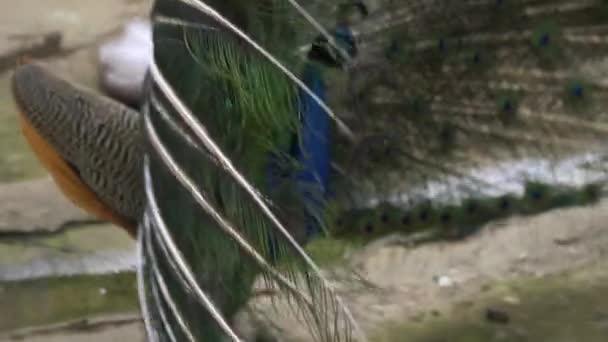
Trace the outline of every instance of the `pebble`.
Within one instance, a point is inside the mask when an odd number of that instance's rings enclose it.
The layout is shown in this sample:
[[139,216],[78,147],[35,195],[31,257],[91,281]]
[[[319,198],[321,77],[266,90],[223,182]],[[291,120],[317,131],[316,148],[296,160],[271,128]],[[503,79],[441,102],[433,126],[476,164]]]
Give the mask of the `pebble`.
[[505,324],[509,323],[510,319],[509,315],[505,312],[494,308],[487,308],[485,314],[486,320],[492,323]]
[[507,296],[503,298],[503,301],[507,303],[516,305],[521,303],[521,301],[518,297],[514,296]]
[[454,281],[448,276],[442,275],[444,276],[439,276],[435,277],[435,280],[437,284],[441,287],[450,287],[454,286]]

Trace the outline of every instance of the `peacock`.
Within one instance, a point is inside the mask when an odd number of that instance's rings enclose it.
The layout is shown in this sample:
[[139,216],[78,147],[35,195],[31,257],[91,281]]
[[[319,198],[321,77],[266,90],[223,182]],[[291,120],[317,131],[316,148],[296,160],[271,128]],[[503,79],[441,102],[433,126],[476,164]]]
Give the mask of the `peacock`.
[[309,1],[276,0],[242,1],[156,0],[151,15],[154,49],[145,84],[144,103],[140,112],[109,98],[67,82],[38,62],[17,67],[12,86],[21,114],[23,133],[66,195],[78,205],[122,227],[138,238],[140,299],[150,340],[240,340],[231,320],[261,285],[285,295],[318,340],[366,340],[355,319],[302,246],[324,236],[365,242],[390,233],[432,232],[431,238],[459,238],[472,233],[486,221],[508,215],[534,213],[558,207],[593,203],[602,196],[605,179],[606,91],[608,32],[608,5],[604,1],[484,0],[454,2],[445,0]]

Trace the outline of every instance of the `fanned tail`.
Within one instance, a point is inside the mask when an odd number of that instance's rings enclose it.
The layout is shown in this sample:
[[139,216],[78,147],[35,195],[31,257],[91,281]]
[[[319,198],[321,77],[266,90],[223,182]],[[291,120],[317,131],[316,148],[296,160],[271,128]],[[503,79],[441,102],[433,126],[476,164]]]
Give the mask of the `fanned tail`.
[[[256,276],[263,275],[265,287],[278,290],[294,303],[294,312],[309,326],[314,337],[321,341],[344,341],[365,339],[349,311],[315,264],[300,246],[304,213],[315,215],[302,199],[301,187],[290,179],[281,179],[274,189],[267,189],[266,172],[270,160],[278,161],[280,170],[292,174],[301,167],[301,161],[289,153],[291,144],[301,141],[298,88],[319,105],[324,106],[298,78],[293,79],[303,61],[294,51],[315,29],[300,31],[303,11],[284,1],[266,1],[251,3],[211,2],[210,6],[196,1],[157,1],[153,15],[154,23],[155,56],[150,75],[151,86],[143,120],[149,149],[146,166],[148,208],[141,243],[151,276],[147,280],[149,286],[142,296],[147,302],[154,331],[164,339],[219,340],[225,336],[237,341],[240,337],[230,328],[230,319],[249,299]],[[277,255],[281,257],[279,264],[274,263]]]
[[[374,189],[381,201],[401,196],[395,204],[407,207],[406,195],[416,183],[443,182],[447,188],[454,178],[468,179],[469,196],[480,195],[485,191],[498,191],[503,184],[475,178],[474,174],[509,161],[537,160],[558,166],[566,159],[586,155],[581,161],[601,163],[607,127],[606,101],[608,97],[605,56],[608,46],[607,6],[603,1],[570,2],[566,1],[380,1],[367,18],[356,25],[361,54],[351,69],[347,80],[338,81],[349,90],[337,93],[335,103],[346,113],[345,120],[361,138],[354,148],[345,142],[340,148],[336,165],[350,176],[347,185],[360,184],[360,192],[370,194],[365,185]],[[556,180],[523,175],[519,181],[522,186],[528,181],[552,182]],[[587,178],[588,182],[598,181],[604,172],[595,170]],[[571,185],[580,185],[584,181],[572,179]],[[430,193],[415,202],[433,197]],[[449,192],[463,192],[454,186]]]
[[[288,174],[302,166],[287,151],[303,130],[298,114],[298,91],[304,91],[332,118],[343,135],[334,148],[334,165],[341,173],[333,178],[336,200],[348,210],[334,222],[324,222],[332,233],[375,237],[395,227],[407,227],[406,233],[429,227],[448,227],[458,235],[490,219],[513,213],[531,213],[565,205],[593,203],[601,194],[605,180],[603,139],[607,131],[605,104],[608,97],[604,56],[608,45],[607,8],[604,1],[559,2],[549,1],[379,1],[361,11],[368,15],[353,25],[358,34],[357,58],[340,60],[344,46],[317,26],[332,27],[335,16],[342,27],[351,25],[350,12],[336,2],[305,2],[301,8],[288,1],[228,2],[157,1],[155,12],[155,57],[146,123],[151,150],[149,160],[150,186],[158,201],[156,225],[165,222],[168,233],[151,246],[159,253],[174,240],[195,278],[183,282],[187,269],[178,272],[169,265],[160,266],[161,275],[174,283],[168,296],[177,304],[161,303],[159,313],[175,307],[189,313],[187,323],[176,325],[198,340],[201,336],[230,336],[222,320],[212,314],[215,306],[223,317],[230,317],[248,299],[255,276],[262,273],[268,285],[289,295],[318,340],[349,340],[356,323],[312,262],[290,235],[299,235],[304,204],[297,189],[289,182],[268,189],[265,180],[269,158],[276,158]],[[348,66],[346,71],[325,74],[329,86],[328,107],[297,76],[307,62],[297,53],[312,42],[328,50],[328,56]],[[198,288],[200,303],[187,302],[195,283]],[[274,255],[284,257],[285,265],[275,269]],[[208,293],[214,305],[205,307],[201,293]],[[352,214],[352,208],[371,207],[367,212]],[[164,286],[158,282],[156,292],[162,296]],[[164,335],[176,334],[159,328]]]

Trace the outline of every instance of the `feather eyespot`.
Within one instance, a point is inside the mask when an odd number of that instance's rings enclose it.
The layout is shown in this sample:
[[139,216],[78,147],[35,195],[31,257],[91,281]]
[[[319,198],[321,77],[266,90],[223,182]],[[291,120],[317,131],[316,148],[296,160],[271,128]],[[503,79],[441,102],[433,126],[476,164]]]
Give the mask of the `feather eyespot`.
[[472,202],[468,204],[466,208],[466,212],[469,214],[475,214],[477,212],[478,206],[476,202]]
[[503,210],[507,210],[511,208],[511,202],[508,198],[504,197],[506,198],[501,198],[499,202],[499,208]]
[[424,222],[428,220],[430,216],[430,213],[428,209],[425,209],[420,212],[419,217],[421,220],[422,221]]
[[452,220],[452,215],[449,213],[443,213],[440,218],[441,222],[444,224],[450,223]]
[[447,50],[447,46],[446,42],[444,38],[439,38],[438,43],[438,48],[440,52],[445,52]]
[[538,39],[538,45],[542,47],[545,47],[549,45],[551,41],[551,38],[549,33],[544,33],[540,35]]
[[574,97],[578,98],[582,98],[584,95],[584,87],[580,84],[577,83],[577,84],[572,85],[570,88],[570,94]]
[[480,64],[481,62],[481,56],[479,52],[475,52],[472,57],[472,63],[476,65]]
[[509,124],[516,120],[517,116],[518,108],[518,101],[519,101],[517,97],[513,95],[505,95],[500,98],[498,102],[497,108],[498,114],[499,119],[501,120],[503,124]]

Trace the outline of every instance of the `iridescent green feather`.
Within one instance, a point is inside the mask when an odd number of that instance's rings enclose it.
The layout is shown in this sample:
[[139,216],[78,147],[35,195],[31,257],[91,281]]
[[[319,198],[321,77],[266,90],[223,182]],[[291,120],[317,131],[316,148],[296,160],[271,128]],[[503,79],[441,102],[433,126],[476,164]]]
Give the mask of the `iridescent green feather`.
[[[520,179],[524,192],[502,191],[501,186],[476,176],[472,171],[528,158],[556,162],[571,155],[602,150],[606,134],[608,88],[602,66],[608,47],[607,7],[605,1],[559,2],[545,0],[481,1],[418,0],[398,1],[381,0],[370,3],[371,15],[355,25],[359,33],[360,55],[345,74],[327,73],[332,107],[356,134],[356,143],[340,138],[334,146],[335,173],[332,186],[335,204],[342,214],[329,213],[329,231],[338,237],[366,241],[394,232],[409,234],[432,230],[437,238],[465,237],[490,220],[514,214],[531,214],[556,207],[594,203],[604,184],[595,177],[574,186],[548,184],[530,177]],[[219,30],[200,30],[159,23],[155,25],[155,61],[176,91],[246,178],[274,201],[273,209],[297,231],[301,206],[288,181],[275,194],[264,190],[267,157],[277,153],[287,169],[298,167],[285,153],[293,135],[298,133],[296,85],[243,40],[188,7],[184,12],[172,7],[177,1],[157,0],[155,13],[197,22]],[[162,211],[186,256],[194,264],[201,281],[229,317],[247,300],[254,276],[262,271],[238,250],[177,184],[155,158],[151,168]],[[152,108],[150,116],[167,147],[218,209],[235,224],[266,257],[272,251],[267,238],[275,228],[229,175],[199,151],[188,147]],[[304,62],[299,51],[318,34],[286,1],[217,1],[206,2],[250,34],[256,41],[297,74]],[[303,4],[326,28],[333,24],[338,1],[307,1]],[[192,304],[193,321],[199,322],[197,334],[220,332],[198,307]],[[431,191],[407,192],[436,182],[445,185],[448,199],[437,202]],[[286,267],[291,278],[303,269],[297,262]],[[288,260],[298,260],[283,242],[279,245]],[[451,185],[454,179],[467,180],[466,185]],[[186,292],[180,294],[183,305],[189,306]],[[370,196],[382,205],[366,205]],[[153,92],[169,108],[158,91]]]
[[[181,100],[203,125],[206,131],[246,179],[272,202],[268,203],[281,221],[286,224],[292,235],[302,241],[302,218],[303,204],[298,199],[295,184],[287,180],[278,186],[282,190],[268,189],[267,180],[268,166],[271,157],[281,161],[279,167],[288,172],[298,167],[296,161],[288,154],[291,143],[298,140],[299,124],[297,87],[288,77],[235,34],[208,17],[192,14],[193,9],[172,7],[176,2],[158,0],[152,17],[176,18],[190,22],[189,28],[160,21],[154,25],[155,63]],[[191,194],[182,187],[169,172],[157,150],[150,148],[150,171],[161,214],[204,291],[208,293],[224,316],[231,319],[250,297],[253,282],[258,275],[264,275],[266,287],[284,291],[301,308],[293,307],[310,325],[319,340],[350,340],[351,328],[332,324],[333,317],[344,315],[340,306],[328,291],[325,284],[294,250],[244,188],[199,143],[198,148],[187,144],[182,132],[197,140],[163,92],[154,84],[149,95],[148,116],[160,139],[177,163],[194,182],[208,202],[225,217],[267,262],[272,263],[277,254],[286,260],[281,270],[284,277],[306,296],[306,300],[284,287],[235,243],[209,214],[196,205]],[[297,70],[304,60],[295,52],[310,36],[311,29],[300,29],[302,19],[286,1],[243,2],[209,2],[282,62]],[[185,314],[193,335],[198,339],[220,340],[223,333],[209,314],[198,302],[188,301],[188,295],[165,264],[162,274],[171,282],[171,293]],[[176,131],[169,125],[170,120],[184,130]],[[169,334],[161,325],[155,326],[161,334]],[[201,29],[194,26],[207,25]]]
[[403,177],[386,177],[395,171],[416,182],[465,174],[470,169],[488,166],[499,161],[541,157],[559,159],[571,154],[600,147],[605,136],[607,87],[602,77],[602,59],[607,51],[605,18],[606,6],[603,1],[587,1],[579,4],[549,1],[404,1],[378,1],[371,16],[359,24],[362,55],[350,71],[352,80],[351,107],[338,112],[351,111],[352,116],[346,116],[346,123],[357,128],[361,143],[347,150],[348,141],[341,146],[336,163],[352,180],[346,184],[371,182],[381,189],[393,189],[396,185],[405,191],[410,181],[402,182]]

